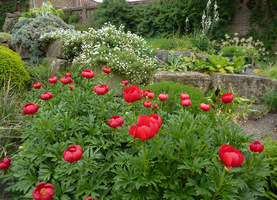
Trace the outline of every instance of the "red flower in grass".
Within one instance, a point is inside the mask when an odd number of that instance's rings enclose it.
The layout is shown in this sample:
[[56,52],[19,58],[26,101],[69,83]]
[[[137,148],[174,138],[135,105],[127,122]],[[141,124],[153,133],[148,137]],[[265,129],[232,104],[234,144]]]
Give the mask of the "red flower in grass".
[[68,73],[65,73],[66,78],[67,77],[71,77],[71,73],[70,72],[66,72]]
[[116,116],[112,116],[108,122],[109,126],[115,129],[118,127],[123,125],[124,123],[124,122],[121,116],[117,115]]
[[227,167],[236,167],[240,166],[243,162],[245,158],[238,149],[231,147],[233,146],[227,145],[221,145],[219,149],[219,156],[221,160],[225,165]]
[[90,197],[85,198],[84,200],[101,200],[99,199],[92,199],[91,195]]
[[39,183],[35,188],[32,193],[34,199],[37,200],[51,200],[52,197],[54,193],[54,186],[50,183]]
[[3,170],[9,168],[10,164],[10,162],[11,162],[9,158],[3,158],[0,162],[0,169]]
[[225,93],[227,94],[222,94],[221,97],[222,102],[223,102],[227,104],[232,102],[234,97],[232,93]]
[[63,157],[67,162],[71,163],[76,162],[81,159],[83,151],[80,145],[73,145],[71,146],[70,146],[67,150],[63,152]]
[[155,94],[151,92],[152,93],[148,93],[147,97],[150,98],[155,98]]
[[99,85],[94,87],[95,94],[96,92],[98,95],[102,95],[106,94],[109,90],[109,86],[102,84],[104,85]]
[[23,102],[22,101],[21,99],[18,103],[17,101],[17,105],[19,105]]
[[182,93],[180,96],[181,100],[187,100],[191,97],[186,93]]
[[159,129],[162,125],[162,120],[159,115],[155,113],[156,114],[152,114],[148,117],[155,119],[158,124]]
[[36,90],[37,89],[41,87],[41,84],[38,82],[37,82],[33,84],[33,86]]
[[168,95],[166,94],[159,94],[159,99],[162,101],[164,101],[168,99]]
[[107,68],[103,68],[103,72],[107,74],[111,73],[111,69]]
[[124,80],[120,83],[123,85],[128,85],[129,84],[128,80]]
[[186,107],[191,106],[191,101],[188,99],[184,100],[182,100],[181,103],[182,106]]
[[205,111],[209,111],[211,107],[211,106],[207,104],[201,103],[200,106],[199,106],[201,110]]
[[56,83],[58,79],[56,79],[58,78],[54,76],[48,79],[49,84],[50,83]]
[[35,114],[39,108],[40,107],[36,104],[30,103],[28,103],[24,105],[23,108],[23,113],[26,115],[31,114]]
[[61,83],[64,84],[69,84],[73,82],[73,80],[68,76],[64,76],[66,77],[62,77],[60,80]]
[[160,127],[160,123],[159,118],[158,120],[156,116],[149,117],[151,116],[139,116],[137,122],[137,126],[136,124],[132,124],[129,130],[129,134],[133,136],[134,139],[138,138],[142,141],[150,139],[156,135],[154,134],[157,134]]
[[264,149],[264,145],[261,145],[261,143],[257,141],[255,141],[255,142],[250,144],[250,150],[255,153],[261,153]]
[[69,85],[69,87],[72,91],[74,89],[73,85]]
[[158,108],[158,104],[154,104],[152,108],[153,109],[154,109]]
[[123,92],[123,96],[124,100],[128,103],[132,103],[141,99],[142,97],[142,92],[139,88],[138,86],[134,85],[132,85],[132,86],[125,88]]
[[51,92],[47,92],[40,95],[40,97],[41,99],[46,101],[47,100],[52,99],[53,95]]
[[146,98],[147,97],[150,92],[151,94],[151,90],[147,89],[145,90],[141,90],[144,98]]
[[152,101],[150,100],[146,101],[143,101],[143,106],[148,108],[149,107],[153,106],[152,105]]
[[87,69],[82,72],[82,76],[86,78],[93,78],[94,76],[94,74],[92,70],[89,70]]

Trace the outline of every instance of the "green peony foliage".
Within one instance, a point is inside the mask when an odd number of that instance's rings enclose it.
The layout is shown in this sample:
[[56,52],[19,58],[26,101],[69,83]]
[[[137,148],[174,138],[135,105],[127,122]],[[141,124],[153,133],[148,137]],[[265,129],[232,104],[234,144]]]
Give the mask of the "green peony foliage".
[[60,18],[53,15],[48,15],[50,16],[38,16],[35,18],[23,18],[14,26],[13,33],[12,43],[14,46],[17,45],[21,44],[25,46],[26,48],[30,50],[30,63],[34,65],[36,65],[40,64],[43,58],[42,44],[40,40],[40,36],[45,33],[57,30],[58,28],[63,29],[73,29],[73,26],[68,25]]
[[25,67],[23,62],[22,61],[20,56],[16,53],[11,50],[10,49],[0,45],[0,69],[1,83],[0,87],[1,89],[4,85],[8,86],[8,82],[10,78],[10,83],[12,87],[19,88],[26,88],[29,86],[30,82],[30,77],[28,72]]

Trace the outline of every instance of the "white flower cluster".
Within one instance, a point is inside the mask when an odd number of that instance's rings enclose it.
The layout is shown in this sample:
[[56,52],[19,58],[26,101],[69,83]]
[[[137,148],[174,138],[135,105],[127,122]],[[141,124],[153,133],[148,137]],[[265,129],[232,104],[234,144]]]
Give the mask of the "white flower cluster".
[[[156,61],[153,49],[149,47],[143,38],[129,32],[126,33],[123,31],[124,27],[122,26],[118,29],[114,26],[110,24],[106,24],[103,28],[96,30],[91,28],[87,31],[83,32],[58,30],[58,31],[46,34],[41,37],[42,41],[50,41],[59,38],[63,41],[64,49],[66,56],[75,55],[73,63],[81,68],[85,68],[97,66],[108,67],[117,72],[126,76],[131,83],[142,83],[146,81],[150,73],[156,66]],[[73,51],[79,51],[78,53]]]
[[203,12],[201,24],[202,26],[202,32],[204,35],[208,34],[209,30],[213,29],[212,28],[211,26],[216,23],[219,19],[219,14],[217,9],[218,9],[217,3],[215,0],[214,7],[214,14],[213,18],[211,17],[209,13],[210,9],[211,1],[209,0],[206,7],[206,11],[204,10]]

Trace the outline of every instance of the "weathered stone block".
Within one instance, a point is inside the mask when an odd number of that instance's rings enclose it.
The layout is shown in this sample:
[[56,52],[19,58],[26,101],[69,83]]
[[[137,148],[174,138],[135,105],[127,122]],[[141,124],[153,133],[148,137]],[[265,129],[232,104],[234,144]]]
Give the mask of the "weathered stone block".
[[45,50],[45,53],[46,57],[51,57],[64,58],[64,54],[62,48],[62,44],[61,40],[56,40],[48,44]]
[[29,55],[30,53],[29,49],[28,49],[22,44],[17,44],[15,48],[16,52],[23,58],[21,59],[29,59]]
[[150,84],[152,84],[156,82],[165,81],[171,81],[180,83],[185,85],[189,85],[194,87],[198,87],[203,93],[207,93],[209,90],[211,86],[211,80],[210,75],[197,72],[172,72],[162,71],[155,74],[154,74],[150,81]]
[[55,75],[59,75],[60,73],[60,69],[68,69],[66,68],[72,67],[72,63],[69,62],[69,61],[61,59],[54,57],[47,57],[43,59],[42,64],[48,68],[52,68]]
[[[196,58],[196,59],[201,60],[203,58],[205,58],[208,62],[208,57],[206,55],[202,55],[197,53],[189,52],[175,52],[177,56],[188,57],[190,57],[191,54],[194,54]],[[168,63],[168,55],[170,51],[166,50],[161,50],[157,52],[156,57],[160,62]]]
[[250,99],[254,99],[255,97],[257,101],[260,101],[263,96],[266,92],[266,88],[272,89],[277,86],[277,79],[272,79],[254,76],[245,75],[231,74],[217,73],[213,73],[211,77],[212,81],[212,86],[215,88],[219,88],[225,91],[229,91],[230,89],[230,84],[232,88],[232,89],[241,96]]

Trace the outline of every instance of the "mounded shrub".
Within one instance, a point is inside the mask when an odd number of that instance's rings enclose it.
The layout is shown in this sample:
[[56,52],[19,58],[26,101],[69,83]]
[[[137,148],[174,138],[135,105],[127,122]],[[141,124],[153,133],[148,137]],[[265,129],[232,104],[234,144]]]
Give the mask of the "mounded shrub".
[[163,104],[161,108],[167,112],[172,114],[178,110],[182,108],[181,103],[180,95],[183,93],[187,93],[190,97],[190,99],[192,103],[191,108],[186,108],[195,114],[196,115],[202,113],[210,117],[211,121],[216,122],[214,110],[213,112],[212,108],[209,112],[204,112],[200,110],[199,105],[202,103],[209,104],[209,102],[200,89],[188,85],[184,85],[182,84],[169,81],[161,81],[163,82],[155,83],[152,85],[148,85],[143,87],[143,89],[150,89],[157,96],[160,94],[168,94],[169,98]]
[[16,88],[27,88],[30,83],[30,78],[29,74],[24,65],[20,56],[15,52],[11,50],[10,49],[0,45],[0,74],[2,82],[0,86],[1,88],[5,85],[7,85],[10,77],[11,77],[11,86],[13,86]]

